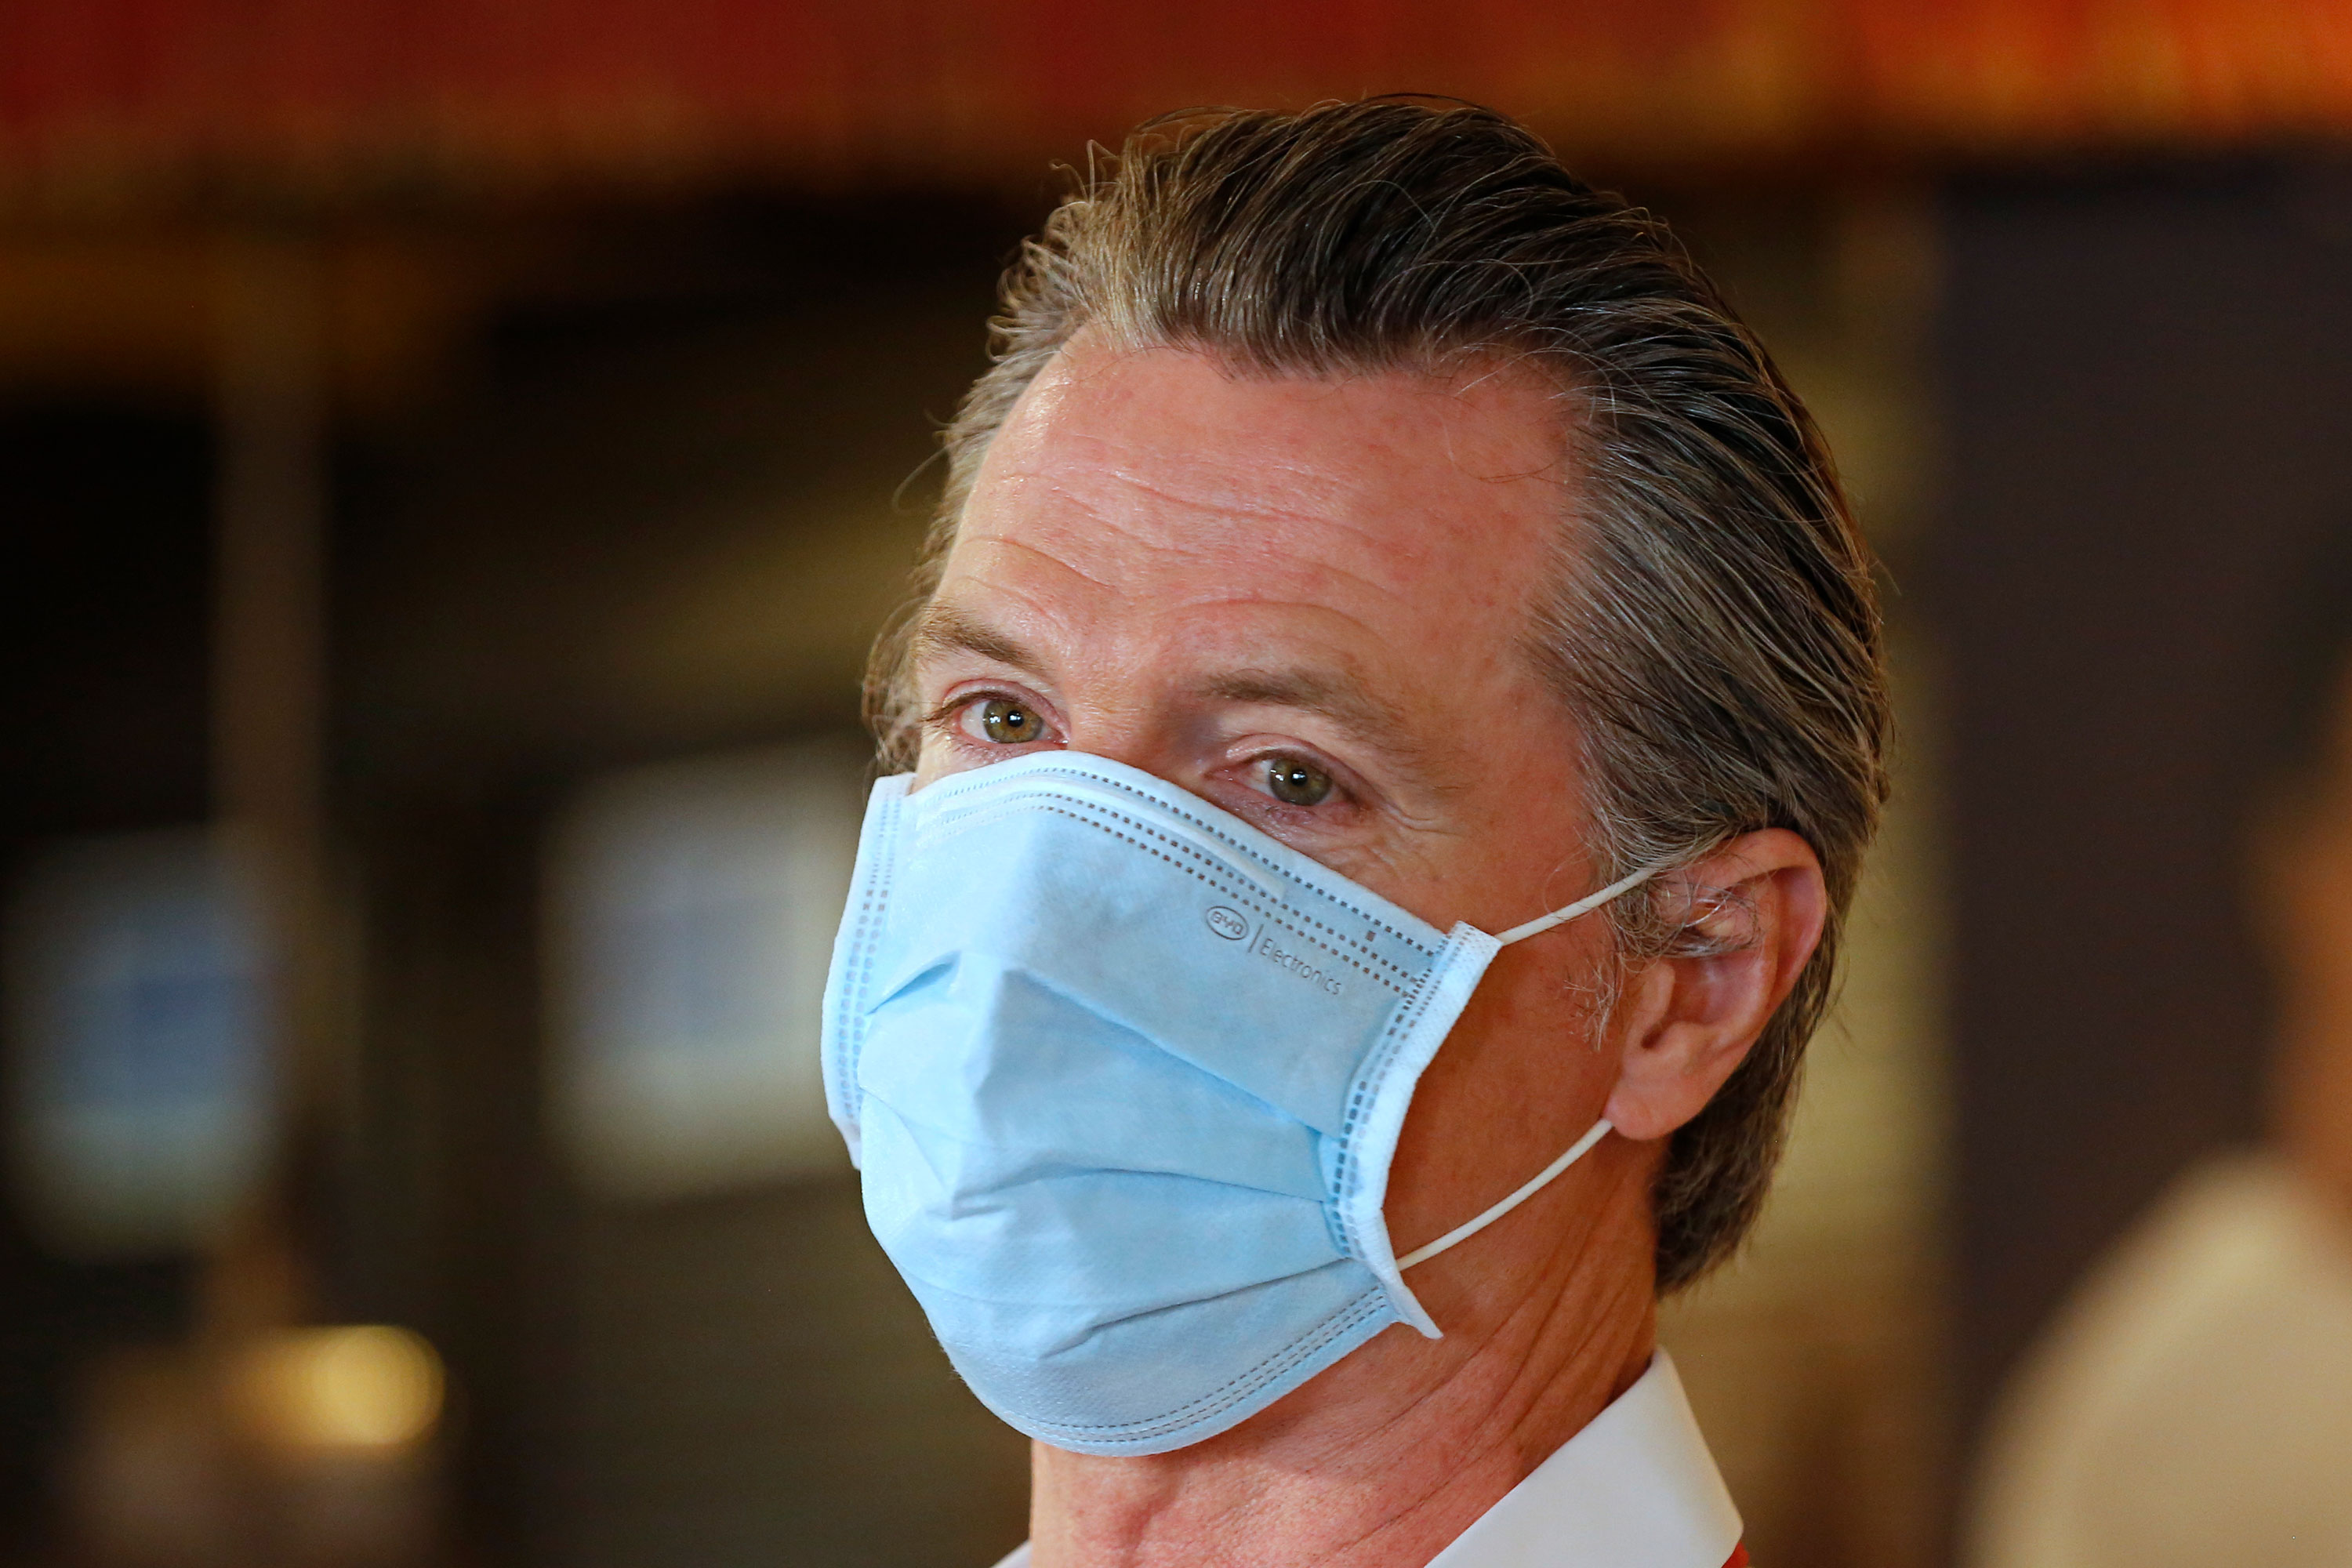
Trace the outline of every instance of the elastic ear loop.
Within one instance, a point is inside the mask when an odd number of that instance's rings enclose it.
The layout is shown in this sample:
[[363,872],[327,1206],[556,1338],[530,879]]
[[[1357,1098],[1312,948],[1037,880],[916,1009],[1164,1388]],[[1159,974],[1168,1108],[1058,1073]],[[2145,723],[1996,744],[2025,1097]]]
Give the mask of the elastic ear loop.
[[[1495,1223],[1549,1184],[1613,1130],[1611,1122],[1603,1117],[1557,1159],[1516,1191],[1470,1220],[1398,1259],[1399,1271],[1411,1268],[1447,1250]],[[1498,946],[1510,944],[1541,933],[1591,911],[1651,879],[1662,867],[1651,867],[1632,874],[1566,907],[1507,931],[1496,938]]]

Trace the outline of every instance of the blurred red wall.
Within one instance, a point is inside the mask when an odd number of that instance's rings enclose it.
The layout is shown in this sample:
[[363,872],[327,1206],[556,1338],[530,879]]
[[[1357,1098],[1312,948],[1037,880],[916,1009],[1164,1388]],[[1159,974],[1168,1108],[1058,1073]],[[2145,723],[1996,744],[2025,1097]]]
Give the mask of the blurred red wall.
[[343,184],[447,176],[498,181],[700,174],[738,166],[824,180],[863,175],[1012,177],[1169,107],[1204,101],[1277,104],[1394,89],[1444,91],[1491,102],[1533,121],[1570,151],[1650,162],[1847,148],[1864,152],[2269,137],[2352,126],[2352,9],[2337,0],[1211,0],[1147,6],[1054,0],[10,0],[0,7],[0,190],[180,180],[263,165],[278,177]]

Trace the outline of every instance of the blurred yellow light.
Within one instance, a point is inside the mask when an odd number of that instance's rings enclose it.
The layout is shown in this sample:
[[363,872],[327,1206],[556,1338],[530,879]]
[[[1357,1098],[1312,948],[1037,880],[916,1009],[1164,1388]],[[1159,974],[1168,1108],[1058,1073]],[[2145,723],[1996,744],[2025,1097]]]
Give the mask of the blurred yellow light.
[[261,1437],[286,1448],[317,1450],[391,1450],[413,1446],[429,1434],[440,1415],[444,1384],[439,1360],[426,1341],[408,1331],[389,1326],[355,1326],[289,1331],[270,1335],[248,1347],[238,1361],[236,1382],[240,1402]]

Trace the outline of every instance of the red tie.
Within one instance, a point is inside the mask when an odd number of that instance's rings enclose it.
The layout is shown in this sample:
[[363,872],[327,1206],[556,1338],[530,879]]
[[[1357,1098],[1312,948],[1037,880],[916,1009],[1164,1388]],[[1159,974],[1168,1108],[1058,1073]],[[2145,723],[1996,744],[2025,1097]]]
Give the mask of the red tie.
[[1743,1542],[1736,1546],[1730,1557],[1727,1562],[1723,1568],[1749,1568],[1749,1558]]

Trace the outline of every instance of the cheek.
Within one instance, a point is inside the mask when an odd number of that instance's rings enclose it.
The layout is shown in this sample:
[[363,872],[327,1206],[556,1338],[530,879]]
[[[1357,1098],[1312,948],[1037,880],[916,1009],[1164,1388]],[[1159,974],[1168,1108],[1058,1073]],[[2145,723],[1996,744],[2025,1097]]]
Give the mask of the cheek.
[[1570,984],[1570,974],[1591,973],[1595,958],[1587,932],[1534,939],[1556,945],[1552,952],[1502,951],[1418,1086],[1399,1144],[1388,1206],[1391,1233],[1402,1246],[1416,1245],[1458,1224],[1514,1189],[1559,1155],[1601,1115],[1615,1077],[1610,1053],[1591,1049],[1595,1017],[1592,994]]
[[955,755],[948,742],[935,733],[926,731],[919,743],[911,790],[919,790],[956,769]]

